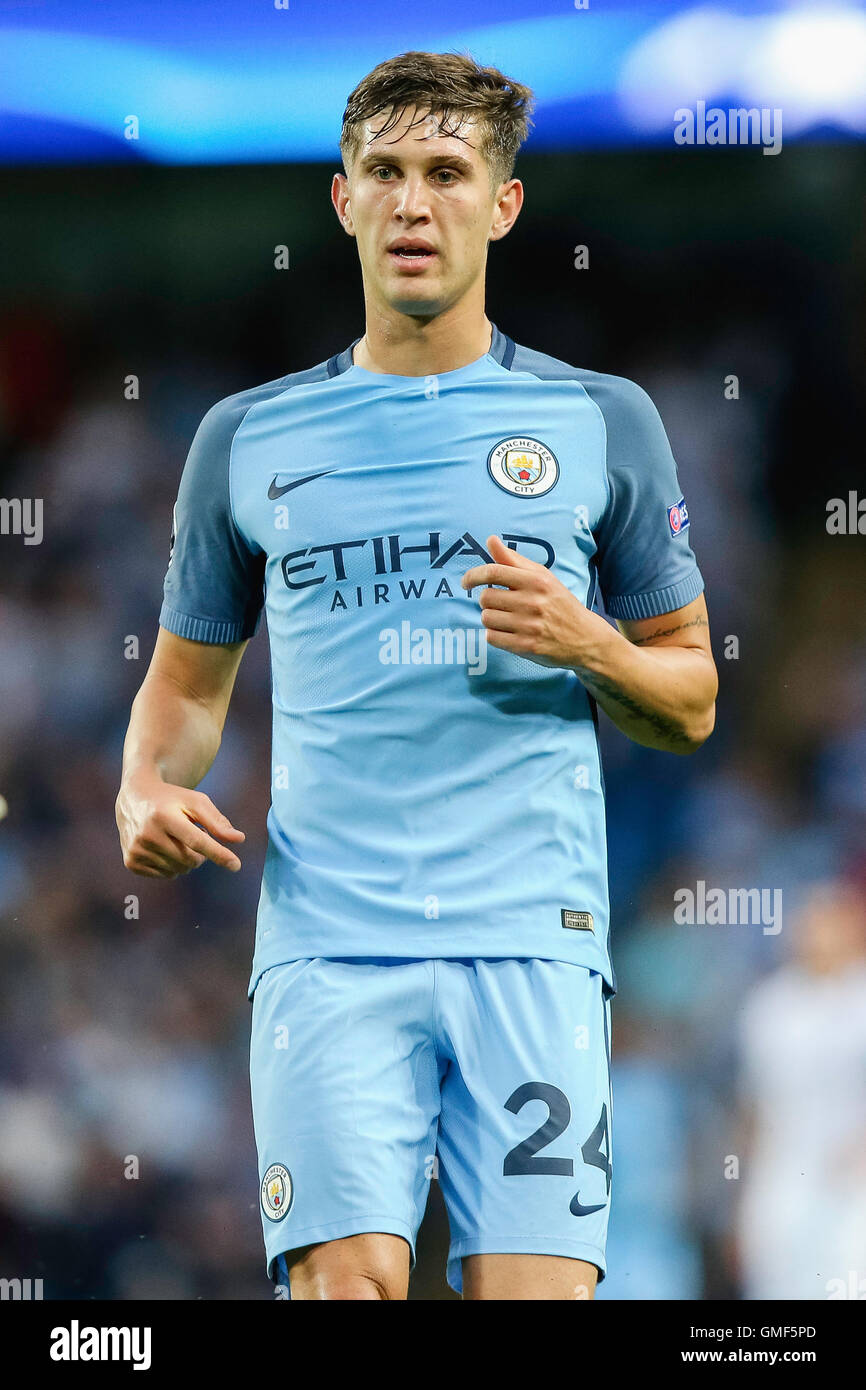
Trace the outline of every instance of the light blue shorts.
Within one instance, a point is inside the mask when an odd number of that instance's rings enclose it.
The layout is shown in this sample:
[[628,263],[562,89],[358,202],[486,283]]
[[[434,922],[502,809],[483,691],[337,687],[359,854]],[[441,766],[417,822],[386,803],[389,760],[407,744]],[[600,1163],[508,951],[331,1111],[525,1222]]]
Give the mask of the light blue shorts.
[[268,1274],[287,1284],[286,1251],[364,1232],[393,1233],[408,1241],[414,1266],[415,1242],[432,1179],[440,1181],[452,1231],[446,1279],[462,1292],[462,1257],[478,1253],[533,1253],[574,1257],[595,1264],[604,1277],[611,1176],[610,1007],[600,974],[575,964],[541,959],[314,959],[289,962],[264,971],[252,998],[251,1085]]

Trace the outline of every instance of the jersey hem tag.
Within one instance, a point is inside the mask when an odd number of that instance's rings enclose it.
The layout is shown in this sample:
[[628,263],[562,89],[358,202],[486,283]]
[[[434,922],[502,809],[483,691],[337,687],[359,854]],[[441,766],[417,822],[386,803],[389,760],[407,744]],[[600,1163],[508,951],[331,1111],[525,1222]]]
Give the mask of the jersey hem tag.
[[561,924],[563,928],[594,931],[594,924],[592,912],[561,909]]

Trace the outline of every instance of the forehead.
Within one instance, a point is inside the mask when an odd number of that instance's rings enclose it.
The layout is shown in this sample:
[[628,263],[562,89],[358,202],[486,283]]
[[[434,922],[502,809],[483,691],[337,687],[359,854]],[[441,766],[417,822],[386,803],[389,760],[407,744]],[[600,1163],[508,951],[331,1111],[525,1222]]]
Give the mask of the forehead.
[[453,112],[449,114],[446,130],[441,130],[442,113],[425,111],[410,107],[396,114],[391,110],[377,113],[361,124],[359,157],[388,152],[391,156],[398,154],[403,157],[443,154],[460,154],[468,160],[480,160],[478,123],[473,117]]

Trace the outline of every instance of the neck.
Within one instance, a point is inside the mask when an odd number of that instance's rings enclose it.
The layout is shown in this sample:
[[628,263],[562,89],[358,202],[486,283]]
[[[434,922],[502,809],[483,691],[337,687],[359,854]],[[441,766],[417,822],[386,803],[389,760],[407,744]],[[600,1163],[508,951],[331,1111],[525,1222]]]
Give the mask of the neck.
[[463,367],[483,356],[491,348],[492,325],[484,313],[483,304],[472,310],[459,305],[427,320],[387,310],[380,310],[368,304],[365,335],[354,348],[353,363],[374,373],[414,376],[436,375]]

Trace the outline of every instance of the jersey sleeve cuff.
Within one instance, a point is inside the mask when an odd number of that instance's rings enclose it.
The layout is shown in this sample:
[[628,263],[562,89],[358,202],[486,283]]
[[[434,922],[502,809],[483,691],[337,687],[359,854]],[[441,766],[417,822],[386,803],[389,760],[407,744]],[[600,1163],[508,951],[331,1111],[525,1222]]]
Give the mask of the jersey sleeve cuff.
[[253,636],[258,624],[258,617],[254,620],[245,619],[230,621],[200,617],[182,613],[163,602],[159,616],[159,625],[171,632],[186,639],[212,644],[225,644],[245,640]]
[[631,595],[622,595],[605,598],[605,607],[608,614],[615,619],[632,620],[656,617],[680,608],[697,598],[704,590],[704,580],[699,570],[695,569],[691,574],[677,583],[662,589]]

